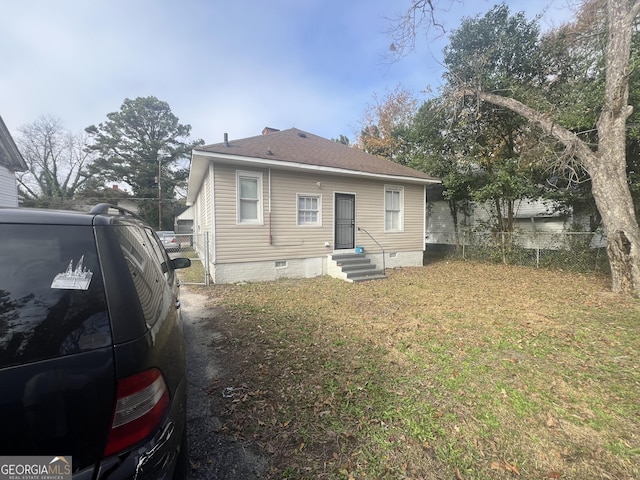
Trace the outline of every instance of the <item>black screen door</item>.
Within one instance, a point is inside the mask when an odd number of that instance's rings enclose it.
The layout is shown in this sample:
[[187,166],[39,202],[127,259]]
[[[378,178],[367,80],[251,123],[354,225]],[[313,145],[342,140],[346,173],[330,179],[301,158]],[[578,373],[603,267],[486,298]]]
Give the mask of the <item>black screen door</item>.
[[355,229],[355,196],[350,194],[336,194],[335,199],[335,249],[350,249],[354,248]]

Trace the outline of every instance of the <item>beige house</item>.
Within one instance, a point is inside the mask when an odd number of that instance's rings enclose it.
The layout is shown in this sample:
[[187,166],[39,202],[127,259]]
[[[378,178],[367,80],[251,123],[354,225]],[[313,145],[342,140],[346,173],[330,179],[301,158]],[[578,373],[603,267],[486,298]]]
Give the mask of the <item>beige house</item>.
[[193,150],[186,203],[192,205],[194,234],[209,233],[209,273],[214,283],[227,283],[310,277],[327,274],[350,281],[384,277],[385,268],[422,265],[425,242],[426,214],[426,186],[441,180],[409,168],[294,128],[282,131],[266,128],[261,136],[229,141],[226,134],[222,143],[199,147]]

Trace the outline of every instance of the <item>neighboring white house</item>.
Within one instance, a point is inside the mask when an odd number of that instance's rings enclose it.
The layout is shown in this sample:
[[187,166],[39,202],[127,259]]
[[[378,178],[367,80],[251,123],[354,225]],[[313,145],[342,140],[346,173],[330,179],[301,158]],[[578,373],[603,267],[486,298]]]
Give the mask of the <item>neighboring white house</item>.
[[193,207],[188,207],[187,209],[175,217],[175,221],[174,228],[175,232],[181,234],[193,234]]
[[426,187],[441,180],[362,151],[294,128],[282,131],[266,128],[260,136],[230,141],[200,147],[193,150],[186,203],[192,207],[194,234],[209,233],[210,243],[209,270],[214,283],[224,283],[310,277],[327,274],[348,280],[346,254],[359,254],[379,267],[422,266],[426,223]]
[[[523,233],[541,233],[558,234],[564,232],[571,226],[573,219],[572,215],[562,214],[556,209],[551,201],[526,199],[516,201],[514,208],[514,230]],[[456,244],[455,234],[456,230],[448,201],[440,199],[428,201],[427,236],[425,241],[429,244]],[[493,213],[487,205],[469,202],[466,211],[458,211],[458,226],[457,231],[489,231]]]
[[[526,198],[514,202],[514,232],[518,233],[522,246],[527,248],[548,245],[551,249],[559,237],[574,229],[576,225],[581,225],[585,232],[589,232],[589,217],[574,214],[570,211],[562,211],[558,208],[558,204],[551,200]],[[493,213],[488,205],[469,201],[466,211],[458,211],[458,224],[456,229],[448,202],[442,198],[442,185],[431,187],[427,209],[427,234],[425,238],[427,245],[454,245],[463,243],[465,232],[490,232]],[[603,235],[595,235],[592,243],[594,247],[601,247]]]
[[15,172],[28,170],[27,166],[4,122],[0,116],[0,206],[9,206],[14,207],[18,206],[18,199],[17,182]]

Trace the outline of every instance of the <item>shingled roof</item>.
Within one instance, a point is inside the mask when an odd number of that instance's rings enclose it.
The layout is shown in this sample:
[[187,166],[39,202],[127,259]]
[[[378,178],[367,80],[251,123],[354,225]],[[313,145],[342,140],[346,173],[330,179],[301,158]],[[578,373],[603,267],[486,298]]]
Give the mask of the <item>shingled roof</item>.
[[252,137],[199,147],[193,150],[193,155],[250,161],[288,168],[311,169],[339,173],[356,173],[367,176],[397,177],[405,181],[413,180],[422,183],[440,183],[439,179],[413,169],[398,164],[386,159],[366,153],[361,150],[305,132],[295,128],[275,132],[273,128],[264,130],[270,133]]

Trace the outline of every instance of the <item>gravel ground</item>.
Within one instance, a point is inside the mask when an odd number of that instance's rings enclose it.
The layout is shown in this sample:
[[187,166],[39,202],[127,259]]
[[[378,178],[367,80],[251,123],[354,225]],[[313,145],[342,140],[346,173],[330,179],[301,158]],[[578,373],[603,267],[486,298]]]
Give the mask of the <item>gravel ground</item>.
[[206,307],[207,298],[189,290],[188,286],[181,286],[181,304],[187,348],[188,408],[188,433],[191,480],[254,480],[267,478],[268,460],[255,447],[238,442],[226,436],[221,431],[222,424],[212,408],[211,395],[221,395],[223,392],[211,391],[210,385],[221,375],[225,360],[217,345],[224,340],[222,332],[216,328],[216,318],[225,313],[218,307]]

